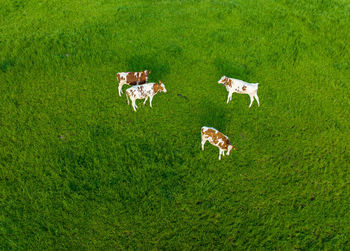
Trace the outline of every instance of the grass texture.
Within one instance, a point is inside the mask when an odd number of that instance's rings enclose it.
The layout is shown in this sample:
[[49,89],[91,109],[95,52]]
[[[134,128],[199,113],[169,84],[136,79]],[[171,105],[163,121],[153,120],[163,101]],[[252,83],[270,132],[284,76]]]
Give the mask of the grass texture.
[[[350,177],[349,172],[350,106],[350,3],[346,0],[258,0],[37,0],[0,0],[0,250],[79,250],[154,249],[177,250],[278,249],[283,250],[302,249],[346,250],[350,245]],[[152,109],[138,101],[139,109],[136,113],[126,103],[125,95],[120,98],[117,92],[116,72],[140,70],[152,70],[150,81],[163,80],[168,92],[155,95]],[[260,108],[256,103],[248,110],[249,96],[234,94],[230,103],[226,104],[227,90],[216,82],[223,75],[259,84]],[[228,136],[238,150],[218,161],[218,149],[208,144],[204,152],[200,148],[200,130],[202,126],[214,127]]]

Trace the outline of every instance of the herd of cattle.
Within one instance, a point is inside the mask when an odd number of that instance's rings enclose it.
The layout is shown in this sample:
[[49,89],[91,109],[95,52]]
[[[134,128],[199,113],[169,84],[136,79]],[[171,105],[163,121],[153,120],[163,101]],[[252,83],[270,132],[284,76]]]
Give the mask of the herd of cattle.
[[[129,106],[129,99],[131,100],[132,106],[135,112],[138,107],[136,104],[136,99],[145,99],[143,103],[145,105],[149,97],[150,99],[150,107],[152,107],[152,99],[158,92],[162,92],[166,93],[165,85],[160,81],[157,83],[148,83],[149,75],[151,71],[146,70],[142,72],[123,72],[117,73],[117,77],[119,84],[118,89],[119,97],[123,93],[122,88],[124,84],[132,86],[126,90],[126,95],[128,104]],[[255,99],[260,107],[259,99],[257,95],[258,83],[248,83],[241,80],[225,77],[227,76],[222,76],[218,83],[223,84],[228,92],[227,103],[232,99],[232,93],[247,94],[250,96],[250,102],[249,109]],[[202,140],[201,142],[203,151],[204,149],[204,144],[208,141],[219,148],[219,160],[221,160],[221,155],[224,155],[226,150],[228,156],[232,149],[237,150],[230,142],[227,136],[223,134],[214,128],[202,126],[201,131]]]

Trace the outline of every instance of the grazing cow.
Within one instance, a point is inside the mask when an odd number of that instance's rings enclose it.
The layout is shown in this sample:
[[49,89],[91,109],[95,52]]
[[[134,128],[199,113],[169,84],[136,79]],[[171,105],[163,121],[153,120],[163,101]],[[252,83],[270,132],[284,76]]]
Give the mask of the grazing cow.
[[232,98],[232,94],[235,92],[241,94],[248,94],[250,97],[250,102],[251,100],[249,107],[250,108],[255,98],[258,104],[258,106],[260,106],[259,99],[257,95],[257,92],[259,83],[248,83],[238,79],[230,78],[223,76],[217,83],[225,85],[228,92],[229,92],[227,100],[227,104]]
[[135,103],[137,99],[145,99],[144,104],[143,102],[144,106],[149,96],[150,100],[150,107],[152,107],[152,102],[153,96],[157,94],[160,90],[161,91],[166,93],[167,91],[164,84],[159,80],[159,83],[151,83],[140,85],[136,85],[127,89],[126,91],[127,101],[129,106],[129,97],[132,103],[132,106],[135,112],[138,107]]
[[142,72],[123,72],[117,73],[117,77],[119,84],[118,90],[119,94],[120,97],[123,92],[122,91],[122,87],[124,84],[133,85],[140,85],[144,84],[148,82],[149,74],[151,71],[146,70]]
[[207,140],[213,145],[217,146],[219,149],[219,160],[221,160],[221,155],[222,155],[226,154],[223,152],[227,151],[227,155],[229,155],[232,149],[237,150],[230,142],[227,136],[226,136],[214,128],[210,127],[206,127],[204,125],[201,129],[202,142],[201,140],[202,149],[204,152],[204,146]]

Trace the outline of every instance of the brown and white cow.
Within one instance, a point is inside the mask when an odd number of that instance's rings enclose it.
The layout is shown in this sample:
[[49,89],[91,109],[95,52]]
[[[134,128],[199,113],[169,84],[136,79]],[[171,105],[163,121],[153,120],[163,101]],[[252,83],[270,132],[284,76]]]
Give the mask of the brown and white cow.
[[145,99],[144,104],[143,102],[144,106],[149,96],[150,100],[150,107],[152,107],[152,102],[153,96],[157,94],[160,91],[166,93],[167,91],[164,84],[159,80],[159,83],[151,83],[140,85],[136,85],[131,87],[126,90],[127,101],[129,106],[129,97],[132,103],[132,106],[135,112],[138,107],[136,104],[136,100],[139,99]]
[[210,127],[203,126],[201,129],[202,142],[201,140],[202,149],[204,152],[204,146],[206,142],[207,141],[208,141],[213,145],[218,147],[219,149],[219,160],[221,160],[221,155],[225,155],[224,151],[227,151],[227,155],[229,155],[232,149],[237,150],[230,142],[227,136],[226,136],[217,130],[217,129]]
[[151,71],[146,70],[142,72],[123,72],[117,73],[117,77],[119,84],[118,90],[119,94],[120,97],[123,92],[122,91],[122,87],[124,84],[131,85],[140,85],[144,84],[148,82],[149,74]]
[[222,76],[218,83],[221,84],[225,85],[226,88],[229,93],[227,100],[227,104],[232,98],[232,94],[235,92],[241,94],[248,94],[250,97],[250,103],[249,108],[250,108],[255,98],[258,104],[258,106],[260,106],[259,99],[257,94],[258,88],[259,83],[248,83],[244,81],[232,78],[229,78],[225,76]]

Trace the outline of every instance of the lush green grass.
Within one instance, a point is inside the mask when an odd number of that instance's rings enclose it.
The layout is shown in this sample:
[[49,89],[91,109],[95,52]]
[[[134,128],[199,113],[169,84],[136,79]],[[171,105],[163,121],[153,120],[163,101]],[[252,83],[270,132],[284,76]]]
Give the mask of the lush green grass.
[[[350,245],[349,128],[350,82],[350,6],[347,0],[322,1],[318,0],[251,1],[243,0],[170,0],[166,1],[136,0],[0,0],[0,249],[6,249],[152,249],[261,249],[347,249]],[[139,101],[140,108],[136,114],[117,93],[115,73],[122,71],[138,71],[151,69],[150,81],[164,81],[168,92],[155,95],[152,109]],[[258,82],[261,106],[248,109],[249,99],[247,95],[234,94],[231,103],[226,104],[227,91],[217,82],[223,74],[250,82]],[[205,125],[214,127],[226,134],[239,150],[218,162],[218,149],[208,144],[204,153],[200,148],[200,128]],[[176,94],[187,96],[187,100]]]

